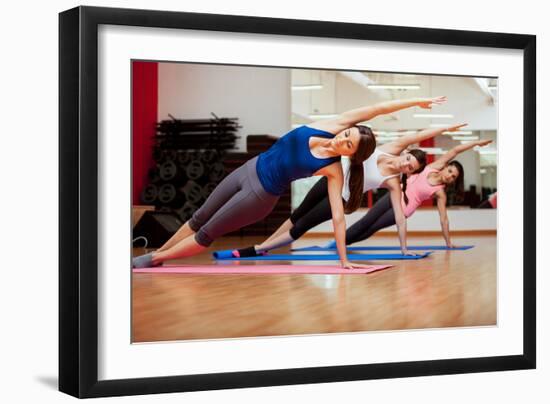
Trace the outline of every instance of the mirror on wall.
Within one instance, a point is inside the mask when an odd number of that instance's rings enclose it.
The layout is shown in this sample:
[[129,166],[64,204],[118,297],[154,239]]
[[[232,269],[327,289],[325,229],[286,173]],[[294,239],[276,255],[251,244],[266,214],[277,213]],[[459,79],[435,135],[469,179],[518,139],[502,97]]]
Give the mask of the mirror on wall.
[[[412,108],[388,115],[382,115],[364,123],[374,131],[379,145],[394,141],[405,134],[432,127],[443,127],[458,123],[469,123],[458,132],[444,134],[422,144],[410,146],[426,151],[430,163],[458,145],[481,140],[492,140],[491,144],[482,148],[477,147],[459,154],[456,158],[464,168],[464,192],[459,194],[449,187],[447,204],[454,207],[475,208],[488,206],[485,202],[497,191],[497,119],[498,91],[496,78],[488,78],[369,72],[353,72],[330,70],[291,69],[291,127],[310,124],[320,119],[332,118],[345,111],[386,101],[416,97],[432,97],[442,95],[449,97],[447,102],[430,110]],[[311,178],[293,182],[292,188],[292,207],[298,206],[308,191],[319,178]],[[371,192],[371,202],[383,194],[383,190]],[[433,205],[433,201],[427,201],[426,206]],[[364,206],[369,204],[365,199]]]

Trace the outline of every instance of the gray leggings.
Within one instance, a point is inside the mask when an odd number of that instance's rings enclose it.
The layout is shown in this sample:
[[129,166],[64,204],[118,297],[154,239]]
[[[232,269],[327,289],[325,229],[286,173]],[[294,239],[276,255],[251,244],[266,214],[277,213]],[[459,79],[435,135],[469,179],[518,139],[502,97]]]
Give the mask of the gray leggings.
[[225,234],[239,229],[247,225],[261,220],[271,212],[280,197],[269,193],[263,187],[257,175],[256,168],[257,156],[234,171],[217,186],[204,203],[193,215],[188,223],[191,229],[196,232],[195,237],[196,242],[203,246],[207,247],[217,238]]

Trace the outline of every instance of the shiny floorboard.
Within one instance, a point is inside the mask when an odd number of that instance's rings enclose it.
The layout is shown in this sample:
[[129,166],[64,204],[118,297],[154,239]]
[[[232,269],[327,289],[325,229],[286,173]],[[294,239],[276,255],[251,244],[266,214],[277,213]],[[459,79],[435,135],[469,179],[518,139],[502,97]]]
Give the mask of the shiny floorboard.
[[[141,342],[333,333],[366,331],[496,325],[497,305],[496,236],[470,236],[452,238],[455,244],[476,244],[474,249],[463,251],[436,251],[427,259],[406,261],[372,261],[373,264],[391,263],[394,267],[367,275],[199,275],[177,274],[132,274],[132,342]],[[261,240],[251,237],[244,239],[227,237],[215,242],[209,251],[253,244]],[[409,244],[443,244],[441,237],[409,237]],[[367,245],[395,245],[396,237],[381,236],[371,238]],[[212,263],[210,252],[189,259],[170,263]],[[323,243],[329,239],[305,237],[293,245],[303,246]],[[290,262],[274,262],[268,264],[290,264]],[[239,265],[254,265],[254,262],[244,262]],[[289,248],[276,251],[282,253],[289,252]],[[139,249],[135,249],[134,254],[143,253]],[[330,266],[331,262],[319,262]]]

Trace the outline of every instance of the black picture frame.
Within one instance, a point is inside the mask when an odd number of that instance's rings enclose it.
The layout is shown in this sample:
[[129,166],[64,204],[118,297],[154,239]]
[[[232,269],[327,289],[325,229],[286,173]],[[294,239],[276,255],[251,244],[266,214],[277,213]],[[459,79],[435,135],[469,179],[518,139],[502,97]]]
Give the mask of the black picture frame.
[[[79,398],[300,384],[510,370],[535,368],[536,362],[536,107],[536,36],[526,35],[313,21],[160,11],[87,7],[78,7],[59,14],[59,234],[59,390]],[[99,381],[98,376],[98,139],[98,28],[100,24],[315,37],[514,49],[522,50],[524,63],[523,114],[524,143],[523,192],[523,355],[373,364],[187,375]]]

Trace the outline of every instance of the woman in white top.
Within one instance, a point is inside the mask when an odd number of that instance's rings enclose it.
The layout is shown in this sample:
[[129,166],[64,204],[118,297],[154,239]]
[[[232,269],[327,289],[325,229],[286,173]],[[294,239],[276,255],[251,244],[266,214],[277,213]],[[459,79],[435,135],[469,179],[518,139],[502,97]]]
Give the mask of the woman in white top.
[[[418,173],[425,167],[426,163],[425,153],[418,149],[406,150],[409,146],[434,137],[448,131],[456,131],[467,124],[462,124],[449,127],[426,129],[416,133],[400,137],[399,139],[376,148],[372,155],[357,167],[350,166],[349,159],[342,159],[342,165],[344,172],[344,184],[342,196],[346,214],[354,210],[347,210],[348,205],[359,206],[360,203],[350,201],[350,178],[357,178],[362,176],[351,176],[351,170],[356,169],[363,170],[363,194],[370,190],[380,188],[388,188],[395,215],[395,220],[398,230],[402,254],[408,255],[406,239],[406,218],[401,205],[402,193],[406,191],[407,183],[407,176]],[[326,179],[322,178],[310,190],[300,205],[280,227],[277,231],[261,244],[233,251],[234,257],[249,257],[263,254],[268,251],[288,244],[296,240],[309,230],[319,224],[331,219],[331,209],[328,194],[328,187]],[[358,194],[361,199],[362,194]]]

